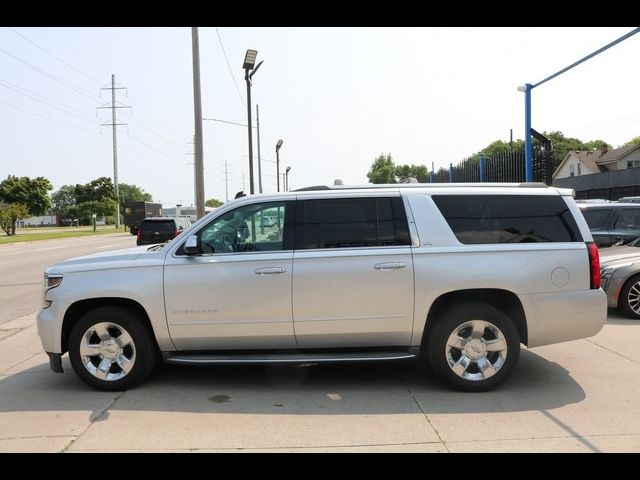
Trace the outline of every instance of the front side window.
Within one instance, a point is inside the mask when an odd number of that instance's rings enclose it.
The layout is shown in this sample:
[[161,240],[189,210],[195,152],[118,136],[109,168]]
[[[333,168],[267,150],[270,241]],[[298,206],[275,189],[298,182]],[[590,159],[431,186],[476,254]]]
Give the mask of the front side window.
[[[212,221],[195,234],[198,238],[198,245],[202,254],[275,251],[292,249],[292,229],[288,226],[290,211],[293,207],[293,202],[269,202],[265,203],[246,205],[235,209]],[[182,254],[182,247],[175,253]]]
[[404,206],[400,197],[392,197],[382,198],[366,197],[364,198],[349,198],[302,200],[298,202],[298,209],[296,213],[296,249],[316,249],[369,247],[410,245],[410,238]]

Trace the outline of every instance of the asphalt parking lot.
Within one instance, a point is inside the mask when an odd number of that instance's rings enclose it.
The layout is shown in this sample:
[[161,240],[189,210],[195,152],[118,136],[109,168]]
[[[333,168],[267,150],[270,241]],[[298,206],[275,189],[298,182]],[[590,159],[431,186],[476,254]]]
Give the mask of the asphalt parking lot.
[[284,367],[193,367],[163,366],[141,386],[126,392],[105,393],[90,389],[75,376],[65,355],[63,360],[64,374],[52,373],[36,332],[34,311],[0,323],[0,451],[5,452],[139,452],[603,452],[640,452],[640,378],[637,374],[639,363],[640,321],[629,320],[610,310],[608,323],[596,337],[523,351],[518,368],[504,385],[490,393],[466,394],[450,390],[414,364]]

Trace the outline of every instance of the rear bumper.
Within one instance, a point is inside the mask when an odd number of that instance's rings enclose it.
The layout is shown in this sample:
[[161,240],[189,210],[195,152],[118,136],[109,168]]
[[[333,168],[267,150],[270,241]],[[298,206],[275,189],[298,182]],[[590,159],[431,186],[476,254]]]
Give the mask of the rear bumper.
[[590,337],[597,334],[602,328],[606,322],[607,314],[607,296],[601,289],[524,295],[519,296],[523,306],[527,320],[528,338],[528,346],[533,347]]

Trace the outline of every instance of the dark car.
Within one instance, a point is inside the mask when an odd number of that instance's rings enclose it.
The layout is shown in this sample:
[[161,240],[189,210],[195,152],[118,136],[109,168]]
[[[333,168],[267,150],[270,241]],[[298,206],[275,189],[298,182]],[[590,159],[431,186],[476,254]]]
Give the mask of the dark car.
[[640,236],[640,204],[628,203],[594,203],[584,204],[579,204],[580,208],[593,236],[594,240],[599,247],[605,247],[613,245],[615,243],[626,243]]
[[191,223],[188,219],[184,218],[160,217],[145,218],[141,223],[137,232],[137,245],[154,244],[163,243],[176,237],[185,229],[189,227]]

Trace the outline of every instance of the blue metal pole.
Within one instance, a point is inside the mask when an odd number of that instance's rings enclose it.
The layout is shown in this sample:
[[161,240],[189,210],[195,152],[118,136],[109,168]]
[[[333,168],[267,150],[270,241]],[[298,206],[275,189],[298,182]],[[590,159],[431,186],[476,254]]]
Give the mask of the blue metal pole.
[[485,180],[485,158],[483,154],[484,153],[480,153],[480,182],[484,182]]
[[533,171],[532,152],[531,129],[531,95],[532,85],[527,83],[525,86],[525,133],[524,137],[525,141],[525,182],[533,182]]
[[453,182],[453,168],[452,163],[450,163],[449,172],[449,181],[450,183]]

